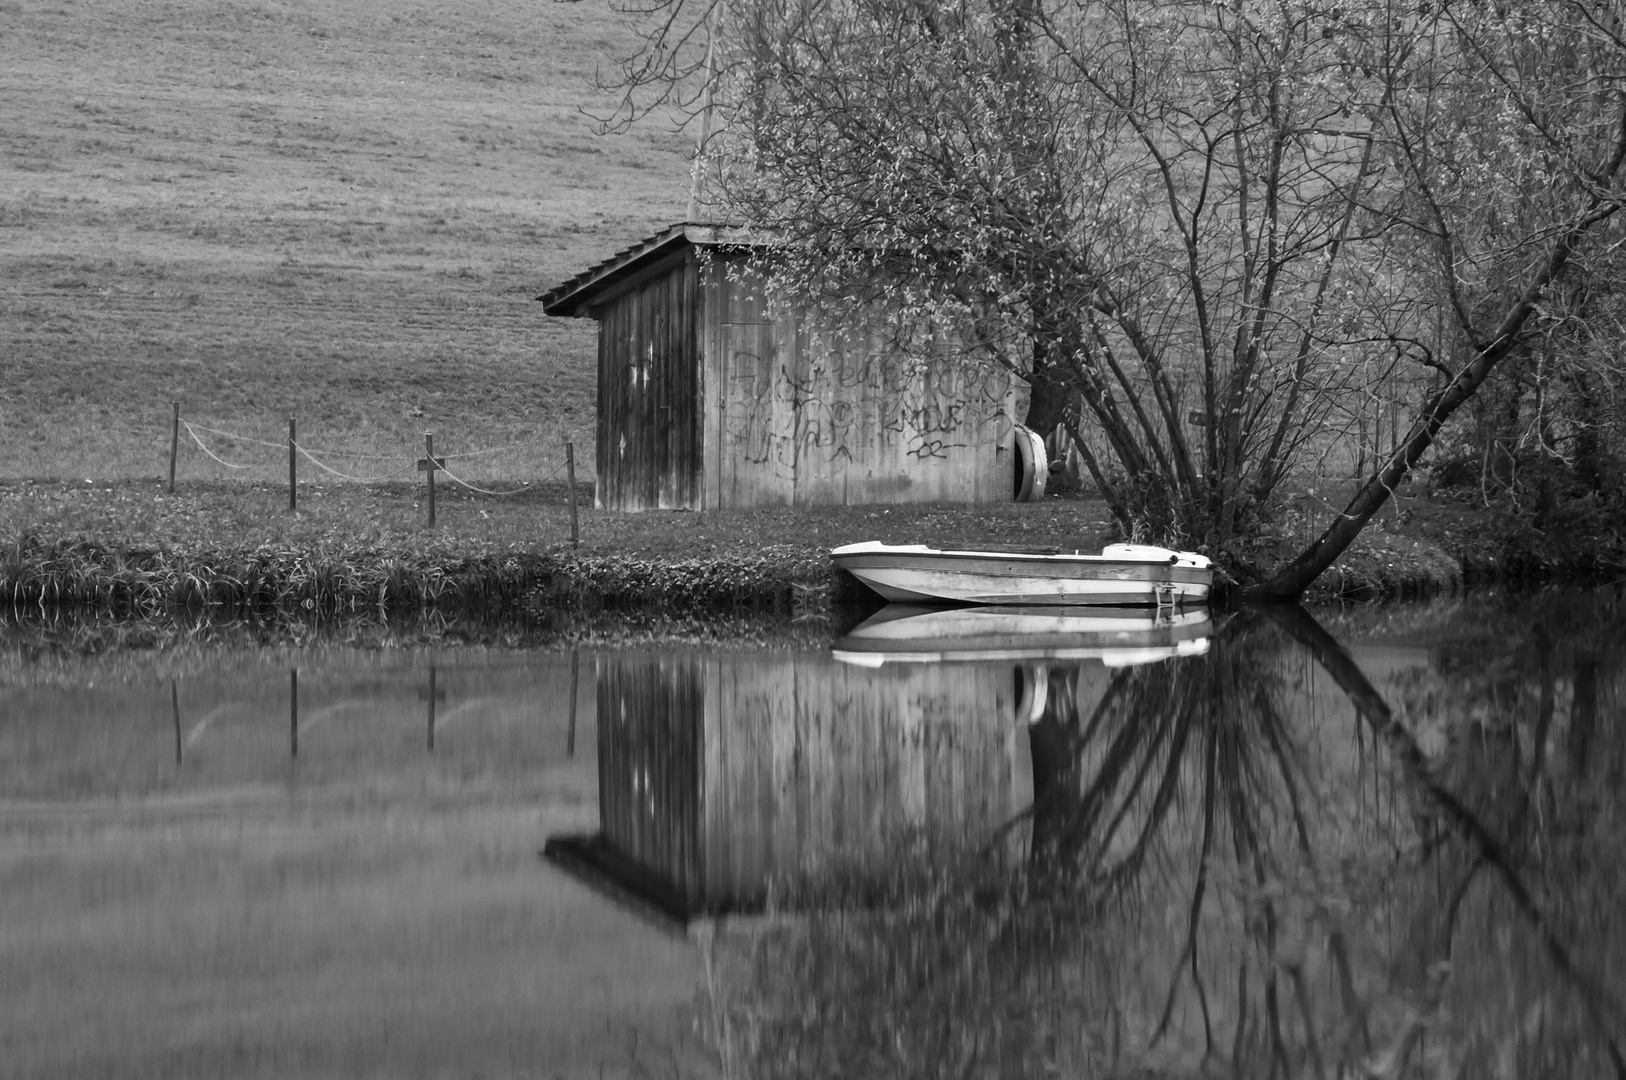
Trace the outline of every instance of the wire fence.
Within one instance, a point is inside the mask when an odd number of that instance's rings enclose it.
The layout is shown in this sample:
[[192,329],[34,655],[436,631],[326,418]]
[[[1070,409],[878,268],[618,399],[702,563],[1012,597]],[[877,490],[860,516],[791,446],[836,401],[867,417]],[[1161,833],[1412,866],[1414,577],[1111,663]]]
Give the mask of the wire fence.
[[[568,487],[571,505],[573,540],[577,538],[575,452],[576,440],[591,436],[593,423],[585,423],[558,435],[565,459],[553,468],[504,487],[485,486],[468,478],[462,462],[473,464],[496,455],[535,452],[535,444],[518,443],[447,453],[433,450],[433,433],[425,433],[423,454],[354,451],[305,445],[296,436],[296,422],[290,417],[287,439],[271,440],[198,423],[182,418],[178,402],[174,405],[167,487],[173,493],[176,489],[182,430],[207,460],[238,475],[280,466],[286,461],[290,509],[297,508],[300,460],[338,481],[371,484],[401,481],[422,472],[428,499],[428,524],[435,524],[435,495],[437,475],[478,496],[501,498],[523,495],[562,479]],[[352,462],[369,464],[366,472]],[[448,465],[452,460],[460,463],[456,471]]]

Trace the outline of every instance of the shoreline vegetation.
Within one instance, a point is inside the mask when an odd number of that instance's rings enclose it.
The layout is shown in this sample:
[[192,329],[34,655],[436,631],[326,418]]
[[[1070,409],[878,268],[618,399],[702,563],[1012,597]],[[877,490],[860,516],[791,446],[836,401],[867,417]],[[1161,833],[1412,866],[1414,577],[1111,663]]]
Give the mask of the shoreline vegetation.
[[[571,513],[566,485],[539,486],[518,498],[496,500],[452,492],[442,496],[439,526],[425,526],[419,490],[409,485],[312,485],[293,513],[276,485],[195,484],[172,496],[154,481],[91,483],[27,481],[0,484],[0,602],[13,611],[66,612],[121,617],[387,618],[422,613],[544,630],[586,616],[687,617],[748,613],[824,619],[879,603],[831,564],[828,548],[859,539],[987,544],[1053,542],[1091,550],[1115,538],[1106,507],[1088,498],[990,506],[923,505],[623,514],[591,510],[590,488],[578,486],[578,544],[571,544]],[[1418,597],[1496,582],[1619,578],[1626,567],[1619,532],[1529,528],[1469,502],[1410,492],[1303,597],[1310,602]],[[1301,524],[1290,510],[1281,526],[1245,550],[1219,553],[1219,604],[1238,599],[1243,585],[1310,524],[1308,509]]]

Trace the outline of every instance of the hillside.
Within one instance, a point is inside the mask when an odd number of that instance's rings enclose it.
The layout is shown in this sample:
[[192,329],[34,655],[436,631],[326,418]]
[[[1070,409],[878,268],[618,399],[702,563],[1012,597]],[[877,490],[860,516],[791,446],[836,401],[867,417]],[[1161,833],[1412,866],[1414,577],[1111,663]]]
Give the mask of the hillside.
[[[0,8],[0,403],[0,478],[156,478],[167,468],[172,400],[191,423],[269,441],[286,439],[288,417],[297,417],[299,437],[342,473],[372,476],[409,469],[426,431],[435,431],[437,453],[509,448],[462,463],[462,475],[492,481],[530,479],[557,471],[567,436],[590,467],[595,350],[592,324],[544,318],[533,298],[546,287],[683,214],[690,137],[653,124],[629,136],[597,137],[580,109],[602,103],[589,84],[593,71],[631,39],[607,1],[430,3],[425,0],[356,0],[342,5],[280,0],[30,0]],[[287,467],[276,450],[200,432],[216,454],[238,465],[269,459],[258,469],[226,470],[183,434],[180,477],[271,479]]]

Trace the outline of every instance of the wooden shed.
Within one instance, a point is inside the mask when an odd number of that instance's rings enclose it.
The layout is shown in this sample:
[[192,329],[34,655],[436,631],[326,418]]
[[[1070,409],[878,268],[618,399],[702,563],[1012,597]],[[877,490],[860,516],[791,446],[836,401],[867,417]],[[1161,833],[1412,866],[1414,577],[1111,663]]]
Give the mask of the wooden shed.
[[1013,496],[1016,379],[963,352],[949,334],[912,352],[896,348],[881,316],[836,324],[831,316],[790,303],[769,301],[751,257],[763,250],[738,229],[678,223],[564,282],[540,297],[548,315],[593,318],[599,322],[596,466],[598,507],[612,509],[712,509],[780,505],[1009,501]]
[[758,910],[776,881],[815,881],[834,868],[850,881],[883,877],[913,843],[924,841],[980,848],[996,836],[1017,842],[1017,832],[1003,829],[1029,806],[1032,796],[1026,727],[1016,720],[1016,670],[1009,664],[850,666],[825,655],[722,654],[683,656],[616,656],[599,662],[597,703],[600,830],[596,835],[550,839],[549,857],[621,897],[635,896],[680,922],[701,914]]

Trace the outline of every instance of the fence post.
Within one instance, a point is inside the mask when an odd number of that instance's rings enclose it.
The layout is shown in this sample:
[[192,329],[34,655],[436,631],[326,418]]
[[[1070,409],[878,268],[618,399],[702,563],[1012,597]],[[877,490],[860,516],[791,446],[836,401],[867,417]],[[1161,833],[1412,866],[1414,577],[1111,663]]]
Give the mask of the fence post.
[[566,440],[566,456],[567,478],[571,516],[571,538],[573,547],[579,546],[579,536],[576,483],[574,467],[573,442]]
[[418,470],[427,473],[428,525],[433,527],[436,523],[435,471],[444,467],[444,459],[436,459],[433,452],[433,432],[426,432],[424,436],[425,442],[425,457],[416,462]]
[[178,435],[180,423],[180,405],[178,401],[172,403],[172,436],[170,452],[168,475],[168,492],[173,495],[175,491],[175,481],[178,450]]
[[296,511],[297,507],[296,446],[295,429],[295,418],[290,415],[288,423],[288,466],[289,488],[289,512]]
[[433,437],[432,433],[425,433],[425,447],[426,467],[428,494],[428,524],[433,527],[436,522],[436,505],[435,482],[436,463],[434,458],[432,442]]

